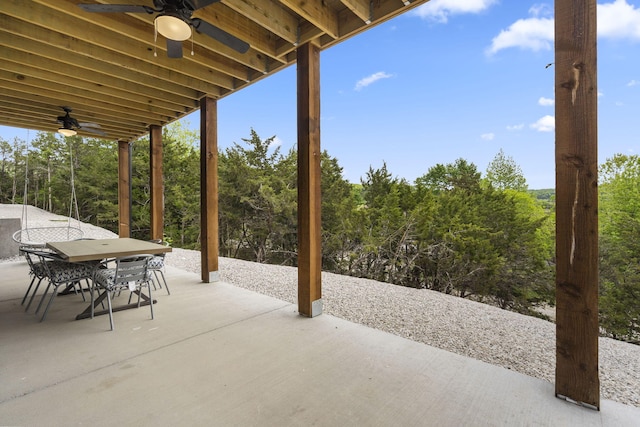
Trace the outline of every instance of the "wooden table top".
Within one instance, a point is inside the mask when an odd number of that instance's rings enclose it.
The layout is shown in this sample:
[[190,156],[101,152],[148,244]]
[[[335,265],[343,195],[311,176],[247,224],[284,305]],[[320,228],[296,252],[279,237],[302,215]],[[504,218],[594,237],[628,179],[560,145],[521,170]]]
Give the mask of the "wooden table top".
[[75,262],[88,261],[142,254],[157,254],[171,252],[172,248],[167,246],[142,240],[127,238],[115,238],[111,239],[93,239],[56,242],[47,242],[47,247],[53,250],[69,262]]

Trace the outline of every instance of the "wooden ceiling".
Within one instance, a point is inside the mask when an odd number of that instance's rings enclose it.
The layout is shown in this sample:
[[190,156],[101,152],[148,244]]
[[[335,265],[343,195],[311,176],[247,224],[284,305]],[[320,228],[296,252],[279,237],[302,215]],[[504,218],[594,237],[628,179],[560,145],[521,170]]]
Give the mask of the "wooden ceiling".
[[[147,134],[150,125],[165,125],[197,110],[201,97],[223,98],[296,62],[296,45],[313,42],[323,50],[428,1],[376,0],[222,0],[195,11],[192,15],[248,43],[250,47],[246,53],[240,53],[206,35],[193,31],[193,56],[191,54],[192,39],[183,42],[183,58],[177,59],[167,58],[165,39],[161,35],[154,44],[154,13],[88,13],[76,4],[82,3],[127,4],[153,6],[153,0],[0,0],[0,125],[54,132],[60,125],[55,118],[65,115],[62,106],[72,108],[71,116],[79,122],[98,124],[104,138],[130,141]],[[86,126],[78,131],[81,136],[98,136]]]

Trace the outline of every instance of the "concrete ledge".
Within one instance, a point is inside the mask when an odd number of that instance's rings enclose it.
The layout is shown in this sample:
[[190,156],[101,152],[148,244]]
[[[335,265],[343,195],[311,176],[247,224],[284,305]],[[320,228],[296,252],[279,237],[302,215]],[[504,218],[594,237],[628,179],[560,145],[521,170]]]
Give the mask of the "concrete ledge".
[[15,232],[21,229],[21,218],[0,218],[0,258],[10,258],[19,255],[19,247],[18,243],[14,241],[12,237]]

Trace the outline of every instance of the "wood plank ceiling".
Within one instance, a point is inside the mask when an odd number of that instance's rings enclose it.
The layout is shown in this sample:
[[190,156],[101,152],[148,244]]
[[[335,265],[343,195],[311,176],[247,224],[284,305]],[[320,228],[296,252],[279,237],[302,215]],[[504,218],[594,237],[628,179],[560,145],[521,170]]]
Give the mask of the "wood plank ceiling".
[[[428,1],[376,0],[222,0],[194,11],[192,18],[198,18],[248,43],[250,47],[246,53],[241,53],[195,30],[192,38],[183,42],[183,58],[167,58],[165,39],[161,35],[154,44],[154,13],[90,13],[79,7],[79,3],[104,3],[154,6],[153,0],[1,0],[0,8],[0,125],[54,132],[61,126],[55,118],[64,115],[61,105],[73,109],[71,116],[81,123],[99,124],[103,138],[130,141],[147,134],[150,125],[165,125],[199,109],[199,99],[206,95],[219,100],[296,62],[296,46],[309,42],[325,49]],[[86,126],[78,131],[82,136],[97,136],[91,127]]]

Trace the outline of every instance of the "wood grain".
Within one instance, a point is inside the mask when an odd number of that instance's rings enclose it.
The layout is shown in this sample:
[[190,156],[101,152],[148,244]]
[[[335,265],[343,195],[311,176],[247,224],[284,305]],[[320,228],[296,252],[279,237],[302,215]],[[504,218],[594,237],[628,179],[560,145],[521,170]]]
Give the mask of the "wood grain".
[[596,37],[596,1],[556,0],[555,5],[555,42],[556,162],[556,326],[556,395],[565,396],[575,401],[599,407],[600,400],[598,364],[598,243],[597,138],[597,60]]

